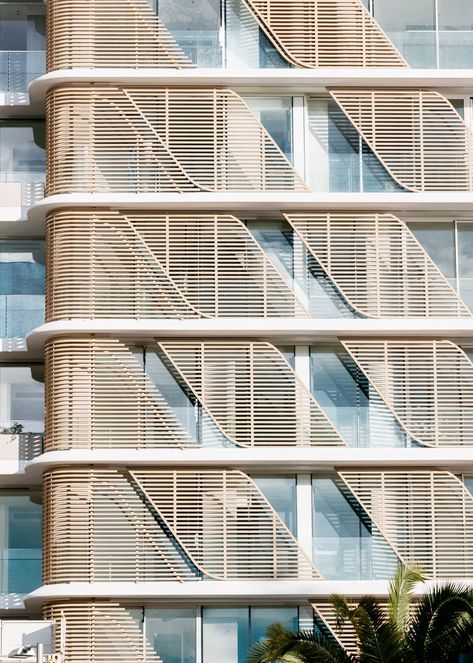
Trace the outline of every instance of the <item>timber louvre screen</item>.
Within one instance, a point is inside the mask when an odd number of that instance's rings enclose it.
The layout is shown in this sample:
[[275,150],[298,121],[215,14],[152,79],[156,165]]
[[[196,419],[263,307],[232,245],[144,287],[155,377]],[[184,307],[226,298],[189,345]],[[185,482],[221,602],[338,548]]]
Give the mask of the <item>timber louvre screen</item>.
[[473,446],[473,364],[463,350],[449,340],[415,339],[406,341],[367,339],[342,339],[342,344],[355,361],[406,431],[418,442],[427,446]]
[[118,86],[63,85],[49,91],[47,97],[47,195],[73,192],[176,193],[206,191],[306,191],[307,187],[273,139],[260,123],[241,97],[231,90],[212,88],[173,88]]
[[372,318],[399,317],[472,317],[471,313],[442,273],[405,224],[393,214],[320,212],[309,213],[285,213],[286,218],[305,244],[307,248],[353,308],[363,315]]
[[128,67],[137,69],[150,67],[163,68],[186,68],[194,66],[146,0],[48,0],[47,25],[47,71],[80,67]]
[[[179,580],[184,581],[199,579],[198,571],[211,578],[221,580],[313,579],[321,577],[282,520],[250,478],[238,470],[173,470],[146,468],[119,470],[76,468],[55,468],[45,474],[44,497],[46,506],[44,576],[46,583],[62,582]],[[112,536],[115,545],[110,546]]]
[[285,281],[244,224],[234,216],[205,214],[164,214],[126,210],[71,210],[58,211],[48,215],[46,223],[48,277],[46,287],[46,321],[73,318],[147,318],[170,317],[180,318],[207,317],[310,317]]

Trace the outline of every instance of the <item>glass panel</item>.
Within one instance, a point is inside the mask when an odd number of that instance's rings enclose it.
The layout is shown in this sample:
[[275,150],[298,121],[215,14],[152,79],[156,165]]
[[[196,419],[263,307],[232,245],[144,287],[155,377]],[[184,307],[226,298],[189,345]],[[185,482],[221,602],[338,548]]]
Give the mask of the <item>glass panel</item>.
[[450,98],[449,101],[455,109],[462,119],[465,119],[465,100],[462,98]]
[[220,41],[220,28],[221,24],[220,7],[220,0],[176,0],[155,0],[154,5],[162,21],[186,54],[198,67],[219,67],[222,63],[222,57]]
[[332,348],[312,346],[310,350],[312,391],[315,398],[346,442],[352,447],[397,447],[412,446],[412,442],[374,389],[349,355],[341,348]]
[[265,637],[268,626],[274,623],[282,623],[288,630],[298,630],[298,607],[241,607],[211,608],[203,607],[202,611],[203,663],[245,663],[249,648]]
[[30,366],[22,366],[5,364],[0,366],[0,434],[39,433],[44,432],[44,371],[42,365]]
[[387,35],[412,67],[423,68],[436,68],[436,64],[435,0],[400,0],[396,3],[391,0],[374,0],[374,16]]
[[461,297],[473,312],[473,222],[457,222],[458,244],[458,269],[460,292]]
[[43,241],[15,240],[0,240],[0,338],[24,338],[29,331],[43,324],[44,320],[45,264],[45,249]]
[[292,97],[247,97],[245,100],[259,120],[278,145],[287,158],[292,161],[293,155],[292,132]]
[[452,285],[456,288],[456,271],[455,248],[455,231],[454,222],[413,222],[408,224],[410,229],[423,247],[446,277],[451,281]]
[[183,385],[181,380],[174,372],[169,363],[164,361],[164,357],[159,356],[154,348],[146,348],[146,374],[159,389],[168,406],[175,414],[187,432],[196,442],[205,446],[234,446],[217,427],[192,393]]
[[233,608],[211,608],[203,607],[202,612],[202,633],[203,663],[245,663],[250,642],[249,637],[249,611],[247,607]]
[[361,138],[357,131],[335,101],[325,98],[313,98],[309,100],[308,109],[309,132],[308,139],[308,155],[309,185],[313,191],[356,192],[364,191],[369,192],[397,191],[403,190],[392,178],[370,148]]
[[267,629],[271,625],[275,623],[281,623],[287,630],[294,631],[298,631],[298,611],[297,607],[280,607],[276,608],[258,607],[250,607],[251,640],[250,645],[252,646],[265,638]]
[[0,5],[0,91],[26,93],[28,85],[32,80],[45,72],[45,5],[39,2],[35,3],[8,2]]
[[379,579],[392,577],[397,564],[397,557],[347,488],[339,478],[325,475],[314,475],[313,481],[313,551],[315,564],[325,579]]
[[45,171],[45,131],[44,122],[38,121],[33,122],[4,120],[0,122],[0,181],[6,181],[10,182],[17,181],[28,182],[43,179]]
[[463,479],[465,486],[470,492],[473,496],[473,476],[464,475],[463,478]]
[[438,0],[439,48],[440,68],[468,68],[473,67],[473,3],[469,0]]
[[13,491],[0,491],[0,548],[2,559],[0,589],[1,593],[15,593],[24,594],[32,591],[41,585],[41,507],[38,494],[23,494]]
[[196,616],[195,609],[179,608],[172,609],[164,608],[160,609],[145,609],[145,632],[147,641],[152,645],[157,655],[162,659],[163,663],[195,663],[196,657]]
[[273,508],[278,514],[292,533],[296,535],[297,522],[296,509],[296,476],[290,476],[286,477],[276,476],[271,477],[265,476],[251,476],[255,482]]
[[256,19],[242,0],[226,0],[225,6],[226,16],[226,66],[230,68],[263,68],[282,67],[286,68],[292,66],[278,51],[259,27]]

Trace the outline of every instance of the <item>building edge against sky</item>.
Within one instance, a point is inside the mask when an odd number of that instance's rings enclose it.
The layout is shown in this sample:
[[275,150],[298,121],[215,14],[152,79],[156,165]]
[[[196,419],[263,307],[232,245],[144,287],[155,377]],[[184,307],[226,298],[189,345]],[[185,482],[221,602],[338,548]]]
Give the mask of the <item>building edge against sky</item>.
[[428,581],[473,578],[473,10],[465,0],[400,2],[394,16],[389,0],[262,1],[258,0],[51,0],[0,4],[0,287],[0,661],[21,645],[43,643],[44,660],[68,663],[158,662],[174,663],[244,663],[249,648],[276,620],[291,629],[314,627],[353,651],[353,634],[338,632],[328,599],[332,593],[386,595],[389,580],[399,562],[421,564]]

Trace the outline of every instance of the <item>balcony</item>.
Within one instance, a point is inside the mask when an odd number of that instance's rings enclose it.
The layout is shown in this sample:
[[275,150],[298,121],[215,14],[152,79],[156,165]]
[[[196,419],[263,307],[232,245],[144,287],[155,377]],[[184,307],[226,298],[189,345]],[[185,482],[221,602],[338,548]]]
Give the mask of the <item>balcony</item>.
[[28,86],[30,82],[44,73],[46,68],[45,56],[46,44],[45,5],[41,2],[17,2],[0,2],[0,95],[3,95],[5,104],[20,104],[29,103],[28,92]]
[[45,291],[45,263],[44,242],[39,240],[0,240],[0,338],[5,339],[4,346],[14,348],[14,341],[24,339],[28,332],[42,324],[44,320]]

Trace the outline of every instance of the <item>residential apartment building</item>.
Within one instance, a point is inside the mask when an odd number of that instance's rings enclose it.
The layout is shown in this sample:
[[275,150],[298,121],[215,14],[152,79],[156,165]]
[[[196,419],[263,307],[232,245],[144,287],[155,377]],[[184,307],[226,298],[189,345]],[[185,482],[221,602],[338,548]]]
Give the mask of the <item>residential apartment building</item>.
[[465,0],[51,0],[0,3],[0,520],[2,527],[0,590],[0,656],[14,653],[16,646],[40,643],[39,658],[66,663],[244,663],[248,651],[272,623],[317,630],[354,649],[353,632],[337,630],[329,599],[331,593],[384,595],[398,563],[419,563],[429,581],[472,580],[473,560],[473,4]]

